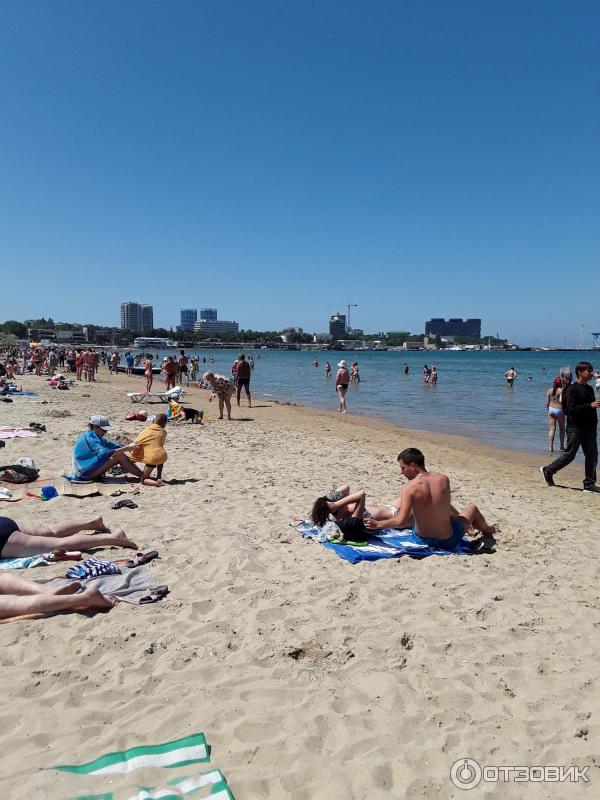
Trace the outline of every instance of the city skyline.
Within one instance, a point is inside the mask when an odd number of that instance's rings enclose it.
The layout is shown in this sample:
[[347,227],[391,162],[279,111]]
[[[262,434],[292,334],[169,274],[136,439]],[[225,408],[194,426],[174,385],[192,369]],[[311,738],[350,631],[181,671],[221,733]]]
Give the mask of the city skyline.
[[[0,308],[3,319],[49,316],[118,326],[115,297],[157,295],[154,325],[175,328],[182,305],[178,295],[203,297],[246,328],[322,330],[329,316],[353,302],[352,325],[367,331],[406,329],[419,332],[430,317],[483,318],[483,334],[496,332],[524,344],[579,345],[581,324],[588,344],[600,325],[600,314],[592,304],[565,300],[565,285],[575,280],[593,298],[600,260],[597,221],[600,216],[600,107],[597,101],[597,35],[600,5],[589,0],[490,4],[436,0],[431,4],[408,2],[301,4],[199,4],[186,0],[173,4],[74,4],[60,0],[49,4],[6,4],[0,36],[4,81],[0,155],[4,191],[0,199],[0,268],[4,276]],[[72,293],[94,279],[110,290]],[[44,291],[22,291],[43,284]]]

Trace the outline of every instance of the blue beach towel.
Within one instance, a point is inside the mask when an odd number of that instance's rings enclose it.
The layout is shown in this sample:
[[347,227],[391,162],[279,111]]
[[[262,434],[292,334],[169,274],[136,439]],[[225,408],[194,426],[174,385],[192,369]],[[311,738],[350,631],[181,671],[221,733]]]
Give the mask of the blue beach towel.
[[38,555],[8,559],[0,559],[0,569],[25,569],[50,564],[50,553],[42,555]]
[[406,555],[415,558],[422,558],[433,555],[454,555],[472,554],[484,549],[480,540],[471,541],[464,535],[453,537],[453,549],[443,549],[427,543],[411,529],[398,530],[392,529],[383,529],[369,536],[366,545],[356,546],[348,544],[338,544],[328,541],[328,537],[336,535],[336,525],[332,522],[328,522],[320,529],[311,522],[305,521],[294,527],[303,537],[315,539],[337,555],[353,564],[363,561],[374,561],[386,558],[398,558]]

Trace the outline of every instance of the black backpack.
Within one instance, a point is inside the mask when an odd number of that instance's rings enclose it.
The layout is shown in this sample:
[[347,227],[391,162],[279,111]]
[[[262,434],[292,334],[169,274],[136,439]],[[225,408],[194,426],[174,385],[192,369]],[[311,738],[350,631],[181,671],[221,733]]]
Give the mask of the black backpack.
[[9,465],[0,467],[0,481],[3,481],[11,483],[27,483],[37,480],[39,476],[39,470],[37,469],[16,464],[18,465]]

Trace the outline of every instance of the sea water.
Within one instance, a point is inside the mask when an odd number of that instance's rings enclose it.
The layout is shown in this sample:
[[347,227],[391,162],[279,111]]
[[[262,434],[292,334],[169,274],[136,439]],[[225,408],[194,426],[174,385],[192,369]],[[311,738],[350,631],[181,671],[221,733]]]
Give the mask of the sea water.
[[[255,350],[246,352],[254,357],[255,367],[252,373],[251,388],[257,395],[318,408],[337,411],[338,403],[334,382],[338,362],[343,358],[349,364],[357,360],[360,371],[360,384],[350,384],[346,399],[349,412],[379,418],[405,427],[466,436],[507,449],[540,454],[547,451],[548,414],[546,408],[546,394],[561,367],[570,366],[574,372],[575,364],[582,359],[592,361],[596,370],[600,365],[600,352],[543,352],[451,351],[317,352],[319,367],[313,367],[315,353],[306,351]],[[186,350],[186,354],[200,356],[200,375],[206,368],[228,376],[238,351]],[[424,384],[422,367],[436,365],[439,377],[437,385]],[[511,366],[517,370],[517,378],[512,389],[507,386],[504,374]],[[332,377],[325,378],[324,365],[328,359],[332,368]],[[405,362],[409,367],[409,375],[402,374]],[[161,358],[167,352],[174,356],[178,351],[160,351]],[[558,430],[554,447],[558,450]]]

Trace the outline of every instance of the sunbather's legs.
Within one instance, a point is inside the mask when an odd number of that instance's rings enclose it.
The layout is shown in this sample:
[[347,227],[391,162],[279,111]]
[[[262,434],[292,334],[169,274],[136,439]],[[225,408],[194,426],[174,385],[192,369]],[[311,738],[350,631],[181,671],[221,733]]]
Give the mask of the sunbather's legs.
[[494,524],[488,524],[476,505],[472,504],[464,509],[459,515],[459,519],[461,519],[465,528],[466,533],[472,528],[481,533],[490,534],[496,533],[498,530],[498,526]]
[[69,611],[86,608],[111,609],[118,601],[111,597],[106,597],[100,593],[96,587],[88,587],[82,592],[75,594],[51,594],[45,593],[25,596],[9,595],[0,596],[0,618],[5,618],[34,613],[46,613],[60,611]]
[[163,484],[159,477],[162,473],[162,465],[156,467],[158,475],[158,479],[149,478],[154,469],[156,465],[145,465],[141,481],[143,485],[161,487]]
[[97,517],[91,520],[78,520],[50,525],[33,527],[19,524],[19,531],[25,534],[37,536],[46,536],[65,537],[86,530],[92,530],[102,532],[111,532],[105,525],[102,517]]
[[89,474],[88,479],[93,480],[105,474],[111,467],[118,465],[127,473],[135,476],[141,478],[142,474],[141,470],[132,462],[124,452],[115,452],[95,471]]
[[114,546],[137,549],[137,545],[127,537],[122,529],[118,529],[113,533],[103,533],[92,535],[77,533],[64,537],[31,535],[17,531],[11,534],[3,548],[2,553],[3,558],[14,558],[42,554],[60,548],[68,550],[86,550],[106,546]]
[[0,575],[0,595],[18,595],[18,596],[43,594],[44,595],[57,595],[72,594],[76,592],[81,588],[81,584],[77,581],[62,585],[43,584],[30,581],[14,575]]

